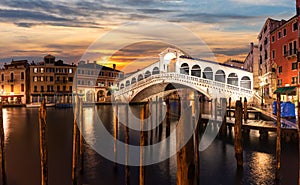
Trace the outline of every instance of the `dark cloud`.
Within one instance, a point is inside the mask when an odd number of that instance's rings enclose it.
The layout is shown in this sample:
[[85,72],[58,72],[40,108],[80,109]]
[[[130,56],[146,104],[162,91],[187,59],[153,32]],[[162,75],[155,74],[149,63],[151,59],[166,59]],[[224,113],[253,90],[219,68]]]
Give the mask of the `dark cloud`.
[[157,14],[166,13],[177,12],[174,10],[160,9],[136,9],[139,11],[143,13],[150,14]]
[[82,43],[81,45],[75,44],[77,45],[67,44],[50,44],[44,45],[44,47],[49,48],[53,48],[62,50],[66,49],[71,50],[75,50],[80,49],[78,50],[87,49],[87,47],[88,47],[90,43],[88,42],[86,43]]
[[18,8],[28,10],[33,10],[46,12],[59,14],[63,16],[69,15],[84,16],[85,16],[84,12],[79,11],[69,3],[62,4],[54,3],[50,1],[36,0],[27,1],[21,0],[5,0],[0,3],[3,5],[15,8]]
[[213,48],[213,52],[216,54],[221,54],[229,56],[233,56],[247,53],[249,52],[249,47],[247,46],[248,47],[238,48]]
[[241,15],[229,14],[219,14],[201,13],[187,13],[178,15],[179,21],[196,21],[208,23],[214,23],[223,22],[227,20],[241,20],[259,18],[256,16]]
[[7,19],[14,21],[17,20],[33,20],[38,21],[42,20],[47,21],[68,21],[68,19],[47,14],[39,12],[23,10],[10,10],[0,9],[0,18],[2,18],[2,20],[7,21]]
[[21,22],[15,22],[14,24],[18,26],[18,27],[22,27],[29,28],[33,26],[34,26],[38,25],[35,23]]

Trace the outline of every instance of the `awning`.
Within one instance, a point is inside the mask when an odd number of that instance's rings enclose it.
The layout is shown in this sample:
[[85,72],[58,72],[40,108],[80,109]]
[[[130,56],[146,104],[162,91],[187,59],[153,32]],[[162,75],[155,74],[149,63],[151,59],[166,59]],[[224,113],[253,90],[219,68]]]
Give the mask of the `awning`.
[[285,87],[280,87],[275,90],[274,93],[279,93],[284,94],[289,93],[295,90],[296,88],[296,86],[289,86]]

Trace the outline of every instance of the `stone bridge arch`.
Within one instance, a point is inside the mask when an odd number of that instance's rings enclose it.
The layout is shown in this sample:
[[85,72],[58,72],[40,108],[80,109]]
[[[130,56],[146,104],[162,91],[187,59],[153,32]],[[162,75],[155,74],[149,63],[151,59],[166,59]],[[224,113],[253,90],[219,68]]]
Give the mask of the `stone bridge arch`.
[[[130,97],[128,97],[129,102],[140,102],[150,97],[154,97],[155,95],[163,93],[167,93],[166,88],[170,84],[174,86],[176,89],[189,88],[193,89],[203,94],[208,98],[210,99],[212,98],[211,94],[209,94],[207,87],[191,86],[187,83],[183,83],[182,81],[176,81],[164,80],[163,84],[160,79],[156,81],[142,88],[133,90],[129,93]],[[169,91],[172,92],[172,91],[173,90]]]

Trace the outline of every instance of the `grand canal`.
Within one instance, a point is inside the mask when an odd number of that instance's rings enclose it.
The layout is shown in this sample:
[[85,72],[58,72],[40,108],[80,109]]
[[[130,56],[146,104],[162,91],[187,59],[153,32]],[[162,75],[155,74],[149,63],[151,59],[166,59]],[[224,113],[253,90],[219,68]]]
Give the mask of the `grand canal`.
[[[216,138],[210,146],[204,151],[199,153],[199,161],[200,169],[199,174],[200,184],[222,184],[226,185],[239,184],[274,184],[275,166],[275,134],[270,132],[268,140],[260,140],[258,132],[251,131],[250,136],[243,139],[244,149],[244,168],[242,172],[236,170],[236,161],[234,155],[233,137],[231,133],[224,139]],[[38,109],[20,108],[3,108],[4,118],[6,167],[7,171],[7,180],[9,185],[40,185],[39,139],[38,124]],[[72,131],[73,117],[73,109],[61,109],[47,108],[48,137],[49,171],[49,184],[56,185],[62,185],[71,184]],[[99,185],[100,184],[125,184],[125,165],[118,165],[114,169],[114,163],[106,159],[97,153],[89,144],[85,144],[84,167],[84,173],[78,177],[81,184]],[[176,154],[170,158],[157,164],[146,166],[145,171],[145,184],[176,184]],[[113,115],[112,106],[108,105],[102,105],[100,106],[84,108],[84,122],[86,133],[86,139],[90,141],[96,140],[97,136],[94,129],[97,123],[92,121],[95,115],[99,115],[106,129],[113,134]],[[298,157],[298,148],[296,143],[283,143],[282,148],[282,157],[281,184],[297,184]],[[139,183],[139,167],[130,167],[130,173],[129,182],[134,185]],[[130,144],[138,145],[139,141],[139,132],[131,130],[129,130]],[[124,140],[124,134],[122,126],[119,126],[119,139]],[[138,113],[140,110],[141,106],[131,106],[132,111]],[[121,112],[118,114],[125,114],[120,107]],[[160,149],[164,152],[168,147]],[[160,154],[154,153],[151,155],[158,155]]]

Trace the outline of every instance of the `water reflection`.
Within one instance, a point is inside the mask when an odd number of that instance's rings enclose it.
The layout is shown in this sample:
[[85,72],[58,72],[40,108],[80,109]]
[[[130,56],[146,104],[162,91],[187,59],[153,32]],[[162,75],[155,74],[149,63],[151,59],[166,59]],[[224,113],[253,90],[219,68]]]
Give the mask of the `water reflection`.
[[250,156],[250,164],[249,162],[250,173],[255,184],[272,184],[271,182],[273,181],[275,172],[273,166],[274,157],[270,154],[259,152],[255,152],[251,155]]
[[8,112],[7,109],[3,109],[3,121],[4,133],[5,141],[6,143],[9,137],[10,131],[8,123],[10,122],[9,118],[12,116],[8,116]]
[[[274,184],[275,140],[275,134],[270,134],[267,142],[260,141],[257,132],[250,131],[249,141],[244,141],[244,170],[241,178],[237,178],[236,171],[236,163],[234,155],[233,140],[232,136],[222,140],[217,138],[213,142],[205,151],[199,153],[200,157],[200,185],[213,184],[221,184],[225,185],[240,184]],[[38,109],[14,108],[3,109],[3,120],[6,140],[5,145],[7,159],[6,163],[8,180],[8,185],[34,185],[40,183],[39,145],[38,128]],[[71,166],[73,111],[70,109],[51,109],[47,109],[48,133],[49,161],[49,184],[62,185],[71,184]],[[125,184],[125,166],[119,164],[116,171],[114,169],[114,164],[97,153],[87,143],[85,146],[85,161],[84,172],[81,176],[81,184],[88,184],[92,185],[103,184],[115,185]],[[96,124],[94,120],[96,115],[100,117],[108,132],[113,133],[113,115],[111,106],[100,106],[96,107],[84,107],[84,128],[85,138],[91,143],[95,144],[97,137],[95,133]],[[176,155],[171,158],[154,165],[147,166],[145,170],[145,176],[146,184],[176,184]],[[297,184],[297,151],[297,144],[283,144],[282,149],[282,168],[281,172],[282,180],[282,184]],[[138,181],[139,167],[130,167],[130,185],[139,185]],[[130,144],[139,144],[139,133],[130,129]],[[167,148],[172,148],[172,143],[165,143],[160,150],[161,153],[153,153],[150,155],[163,155]],[[123,126],[119,124],[119,136],[121,140],[124,139]],[[140,106],[131,106],[132,111],[138,112]],[[210,125],[211,129],[215,129],[216,125]],[[153,135],[158,137],[159,131]],[[162,135],[165,136],[165,130]]]
[[96,142],[96,138],[94,126],[94,119],[95,109],[93,107],[83,108],[83,125],[84,130],[83,134],[86,141],[92,145],[94,145]]

